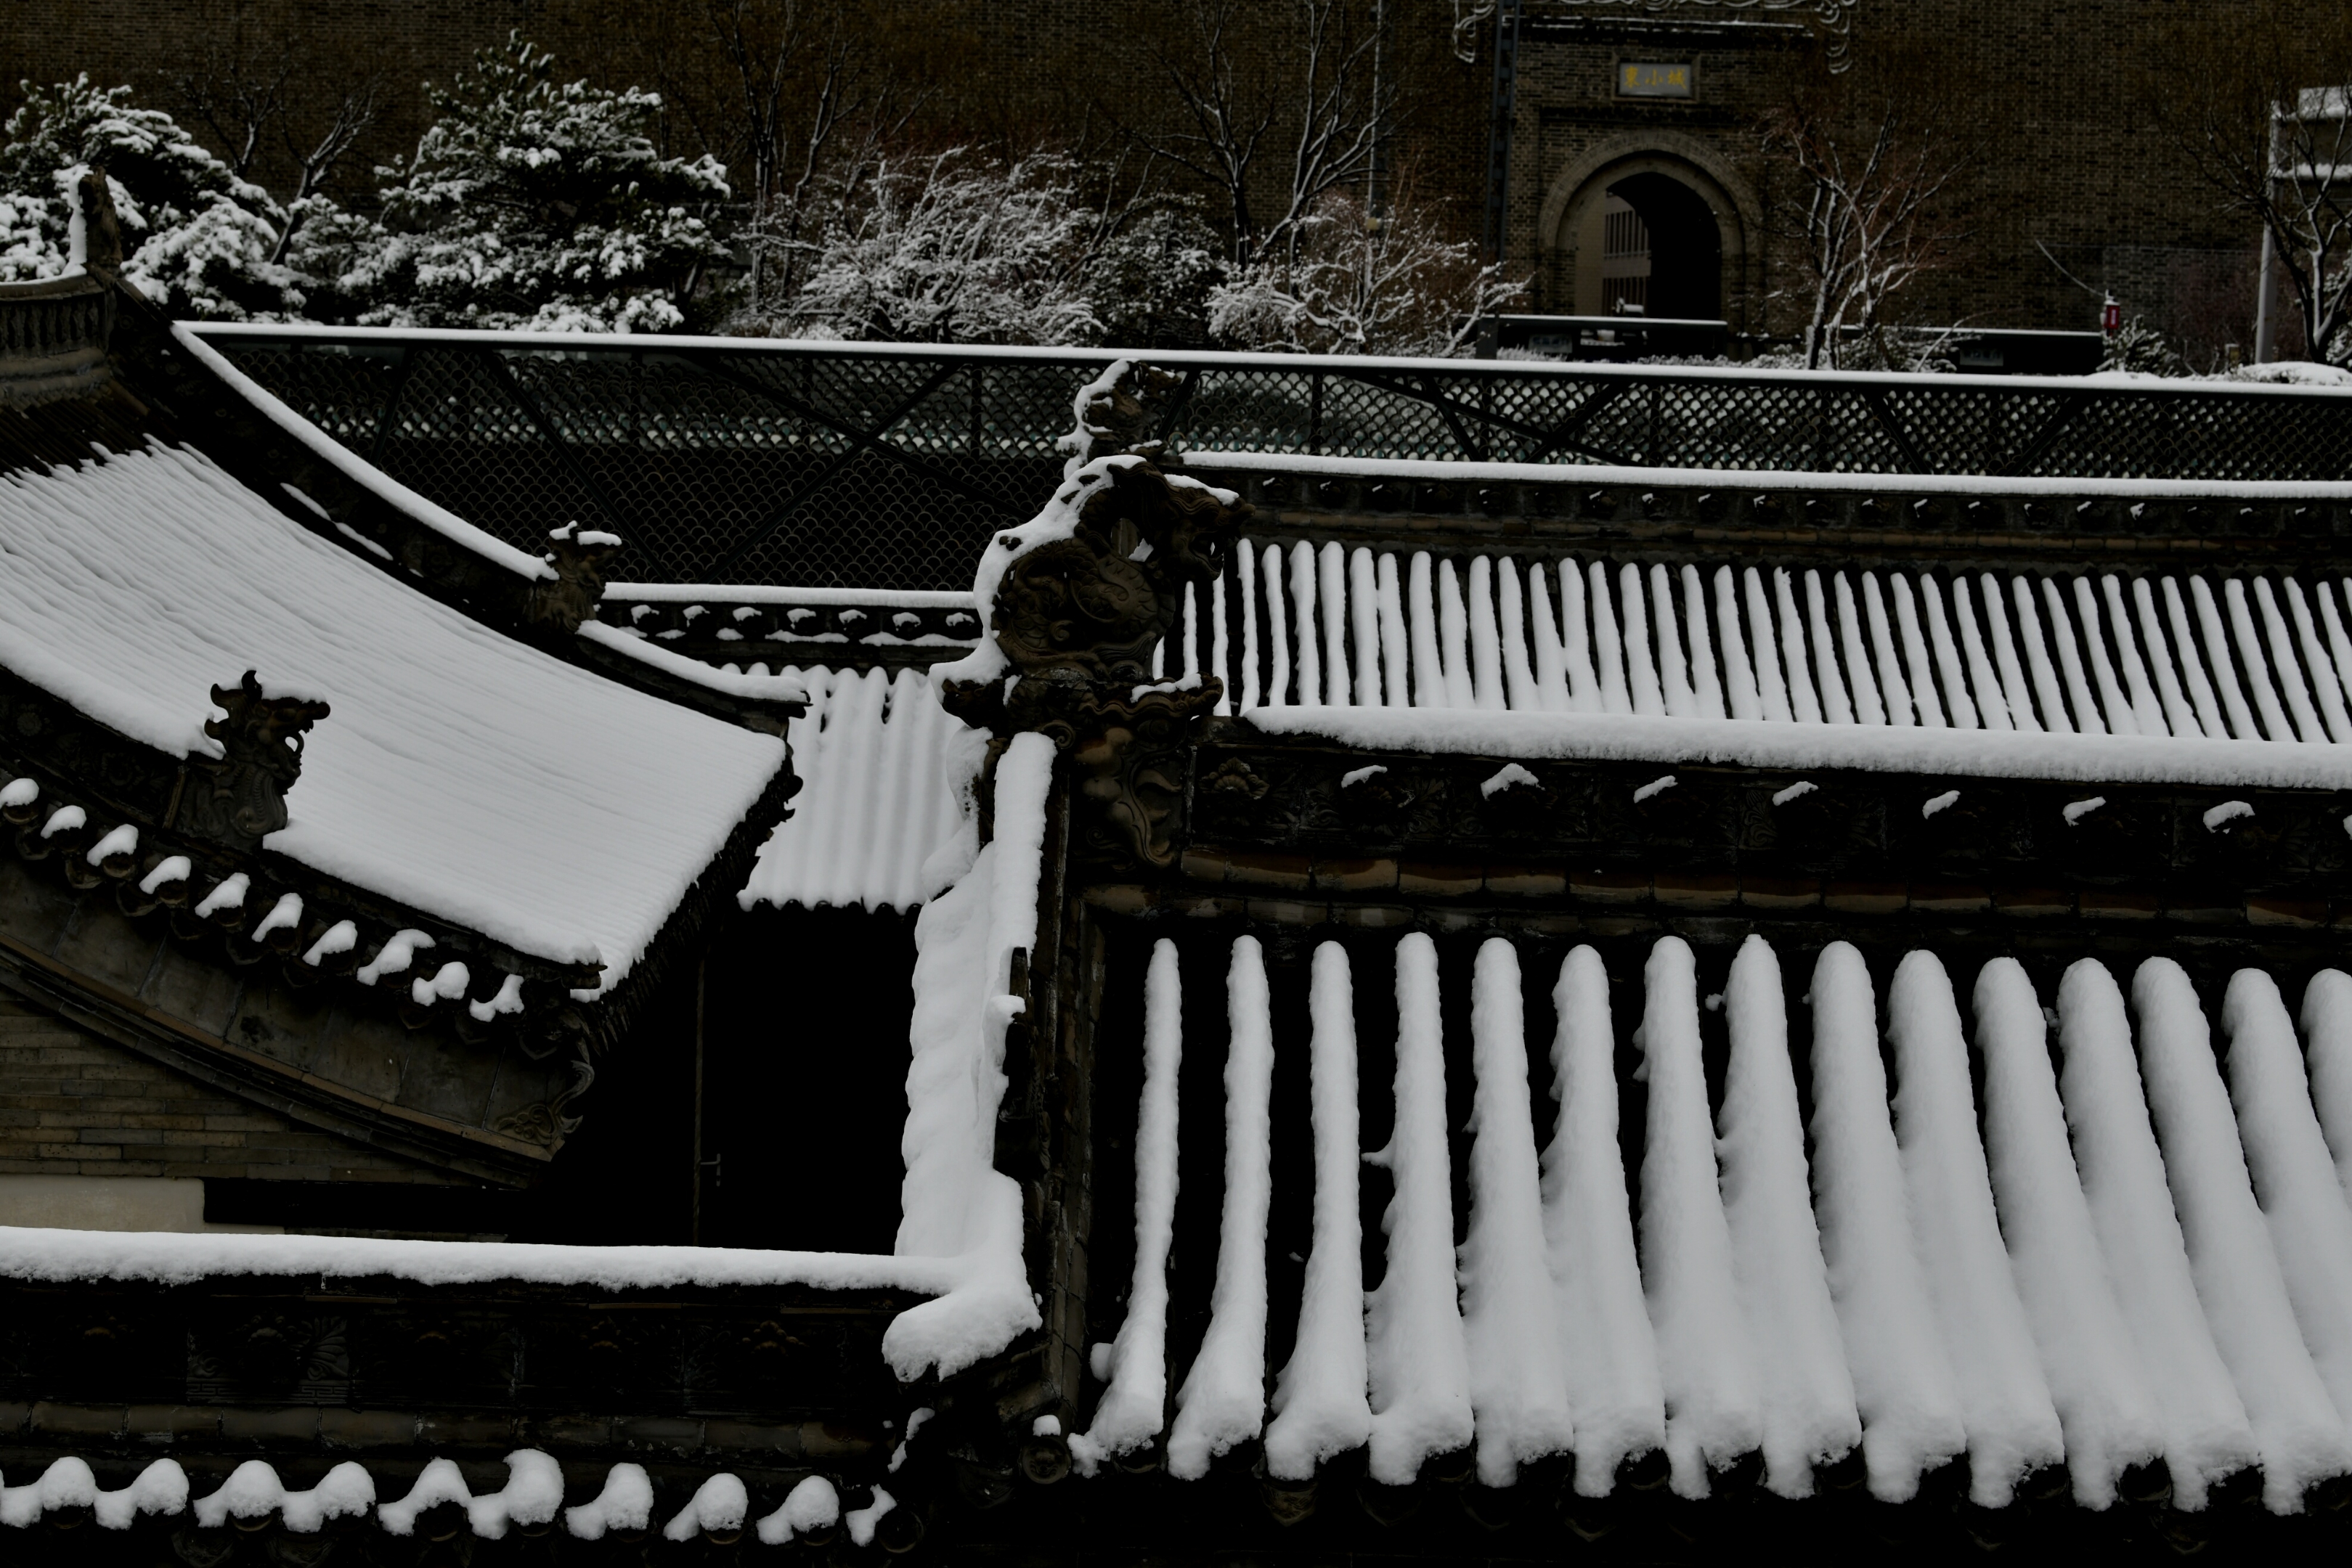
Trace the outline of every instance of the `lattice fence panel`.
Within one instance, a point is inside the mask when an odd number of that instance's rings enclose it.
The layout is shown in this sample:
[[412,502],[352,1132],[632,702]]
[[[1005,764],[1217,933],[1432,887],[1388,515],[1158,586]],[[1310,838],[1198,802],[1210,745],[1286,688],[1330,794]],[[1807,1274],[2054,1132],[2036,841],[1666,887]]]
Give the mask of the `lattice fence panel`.
[[996,531],[1008,524],[1006,515],[870,449],[860,454],[763,538],[701,580],[854,588],[970,587],[981,552]]
[[1462,440],[1463,433],[1478,430],[1484,423],[1454,407],[1454,389],[1441,385],[1432,390],[1448,404],[1444,413],[1431,397],[1390,382],[1375,383],[1328,374],[1324,376],[1318,441],[1319,449],[1376,458],[1474,462],[1486,455],[1483,449]]
[[400,379],[403,357],[399,350],[347,349],[339,344],[303,351],[283,345],[232,343],[223,346],[229,361],[338,441],[363,454],[374,444],[383,410]]
[[[338,439],[435,501],[525,549],[573,518],[618,526],[632,545],[624,570],[652,579],[958,589],[990,532],[1029,517],[1058,482],[1074,395],[1107,361],[1082,352],[1013,356],[946,348],[906,352],[634,342],[625,347],[487,346],[383,338],[284,340],[225,336],[215,340],[235,363]],[[1167,362],[1186,379],[1180,407],[1160,434],[1174,448],[1364,457],[1803,471],[2320,480],[2352,477],[2352,398],[2321,392],[2168,388],[2027,380],[1993,387],[1950,379],[1719,374],[1432,361],[1426,368],[1189,358]]]
[[416,350],[380,446],[378,462],[393,477],[509,543],[537,552],[550,531],[573,520],[599,528],[613,522],[574,468],[499,379],[488,360],[478,350],[436,347]]

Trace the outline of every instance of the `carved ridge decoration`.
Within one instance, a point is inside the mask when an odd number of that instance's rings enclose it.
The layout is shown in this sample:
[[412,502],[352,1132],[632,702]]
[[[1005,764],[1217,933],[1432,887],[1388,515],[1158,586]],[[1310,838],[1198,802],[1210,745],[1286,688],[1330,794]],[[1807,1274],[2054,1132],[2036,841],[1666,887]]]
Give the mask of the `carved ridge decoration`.
[[594,618],[606,584],[602,570],[603,560],[621,548],[621,538],[608,532],[583,530],[575,521],[549,533],[550,549],[541,559],[555,570],[556,580],[535,582],[524,593],[520,612],[525,626],[554,630],[567,636],[576,633],[583,623]]
[[[1164,871],[1174,863],[1181,833],[1192,722],[1215,707],[1223,685],[1210,676],[1183,683],[1154,679],[1152,653],[1181,622],[1188,584],[1204,594],[1223,570],[1227,547],[1253,509],[1196,482],[1173,478],[1149,460],[1158,444],[1138,442],[1131,456],[1080,503],[1073,532],[1014,557],[999,581],[992,605],[992,632],[1015,674],[1010,681],[947,682],[941,697],[950,713],[992,733],[990,768],[1012,734],[1033,731],[1052,735],[1077,768],[1077,797],[1093,807],[1081,822],[1084,849]],[[1150,424],[1150,400],[1173,380],[1146,366],[1134,366],[1087,408],[1082,456],[1094,453],[1101,437],[1137,437]]]
[[[1825,44],[1825,61],[1832,73],[1842,73],[1852,66],[1852,20],[1861,0],[1521,0],[1522,15],[1552,7],[1645,13],[1655,16],[1685,8],[1702,10],[1793,12],[1812,17]],[[1454,29],[1455,54],[1467,62],[1475,59],[1475,31],[1495,15],[1496,0],[1456,0]]]
[[266,696],[254,671],[248,669],[236,687],[213,686],[210,696],[224,716],[205,721],[204,733],[224,747],[219,759],[193,758],[171,825],[239,850],[256,849],[265,836],[288,826],[285,795],[299,777],[304,734],[331,712],[327,702],[304,698]]

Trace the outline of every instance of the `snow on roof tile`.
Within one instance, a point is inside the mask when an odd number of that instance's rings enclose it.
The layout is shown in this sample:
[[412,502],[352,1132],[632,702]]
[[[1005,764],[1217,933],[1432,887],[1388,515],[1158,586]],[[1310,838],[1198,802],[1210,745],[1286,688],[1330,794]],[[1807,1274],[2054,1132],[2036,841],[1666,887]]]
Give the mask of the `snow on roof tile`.
[[803,682],[810,692],[807,714],[790,722],[795,768],[803,783],[793,814],[766,842],[740,899],[746,907],[757,904],[914,908],[942,890],[957,868],[935,863],[938,852],[959,838],[966,824],[950,773],[959,756],[971,772],[985,737],[945,714],[924,671],[836,670],[818,666],[778,672]]
[[1162,653],[1166,668],[1202,669],[1225,681],[1228,706],[1270,732],[1318,734],[1353,746],[1528,758],[1588,758],[1965,773],[1979,776],[2334,788],[2352,783],[2352,584],[2318,576],[1882,571],[1701,561],[1674,566],[1593,559],[1547,560],[1259,540],[1237,551],[1213,612]]
[[[1707,1496],[1711,1472],[1761,1449],[1769,1491],[1812,1496],[1819,1467],[1860,1450],[1872,1495],[1890,1503],[1917,1496],[1925,1475],[1964,1455],[1974,1503],[2004,1508],[2035,1469],[2064,1465],[2078,1503],[2107,1509],[2130,1469],[2163,1458],[2181,1509],[2201,1510],[2213,1482],[2259,1465],[2272,1511],[2299,1512],[2311,1484],[2352,1472],[2352,1441],[2332,1402],[2351,1377],[2341,1281],[2352,1272],[2352,1218],[2343,1185],[2352,979],[2323,970],[2294,1015],[2268,974],[2250,968],[2203,995],[2165,957],[2119,974],[2087,957],[2038,983],[2011,957],[1968,966],[1920,949],[1877,971],[1843,941],[1812,955],[1750,935],[1728,967],[1669,935],[1613,977],[1598,952],[1486,940],[1465,987],[1416,932],[1385,953],[1329,941],[1267,988],[1253,936],[1163,939],[1142,977],[1146,1066],[1134,1136],[1136,1267],[1093,1427],[1071,1440],[1082,1471],[1158,1439],[1174,1384],[1171,1469],[1198,1402],[1217,1400],[1226,1444],[1259,1433],[1269,1385],[1283,1400],[1265,1447],[1280,1478],[1370,1443],[1372,1473],[1412,1477],[1423,1460],[1475,1439],[1486,1484],[1509,1485],[1520,1463],[1573,1451],[1576,1492],[1607,1496],[1626,1457],[1665,1450],[1680,1496]],[[1274,1114],[1238,1092],[1178,1111],[1173,1074],[1184,1051],[1227,1036],[1311,1056],[1312,1103]],[[1389,1167],[1384,1298],[1409,1270],[1431,1281],[1420,1311],[1360,1307],[1363,1237],[1351,1174],[1362,1157]],[[1222,1260],[1209,1320],[1190,1373],[1162,1319],[1171,1228],[1217,1227],[1178,1246]],[[1393,1090],[1357,1063],[1357,1005],[1396,1020]],[[1230,1019],[1178,1017],[1187,967],[1232,971]],[[1633,1153],[1621,1153],[1617,1040],[1638,1007]],[[1228,1291],[1222,1260],[1295,1246],[1293,1271]],[[1467,1071],[1475,1111],[1466,1128],[1406,1113],[1463,1100],[1444,1080]],[[1468,1138],[1467,1215],[1454,1223],[1454,1139]],[[1554,1111],[1530,1095],[1529,1067],[1548,1048]],[[1386,1153],[1360,1155],[1360,1122],[1399,1128]],[[1311,1149],[1316,1203],[1280,1186]],[[1253,1203],[1214,1207],[1221,1177],[1252,1184]],[[1703,1052],[1719,1048],[1728,1065],[1712,1103]],[[1702,1045],[1703,1018],[1720,1010],[1727,1046]],[[1172,1195],[1205,1186],[1213,1198],[1179,1217]],[[1549,1018],[1528,1016],[1524,996],[1550,987]],[[1276,1177],[1275,1232],[1262,1192],[1269,1157]],[[1299,1324],[1287,1366],[1265,1359]]]
[[201,455],[158,444],[99,462],[0,479],[0,664],[131,738],[179,756],[217,754],[202,731],[213,687],[254,668],[267,685],[323,695],[333,713],[308,736],[301,777],[288,798],[290,822],[265,845],[320,871],[557,962],[602,961],[606,990],[625,975],[785,761],[782,741],[690,712],[548,656],[416,593],[338,546],[308,532]]

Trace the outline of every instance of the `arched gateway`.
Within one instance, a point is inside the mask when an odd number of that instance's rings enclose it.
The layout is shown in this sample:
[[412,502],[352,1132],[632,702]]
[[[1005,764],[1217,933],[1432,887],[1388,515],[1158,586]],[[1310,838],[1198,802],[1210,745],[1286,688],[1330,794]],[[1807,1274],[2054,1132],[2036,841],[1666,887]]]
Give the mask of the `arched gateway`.
[[1589,152],[1562,170],[1547,193],[1538,225],[1541,284],[1549,308],[1565,313],[1599,315],[1634,310],[1653,318],[1725,319],[1735,332],[1751,329],[1751,302],[1761,296],[1754,236],[1760,233],[1760,205],[1752,189],[1716,153],[1693,139],[1667,131],[1617,139]]

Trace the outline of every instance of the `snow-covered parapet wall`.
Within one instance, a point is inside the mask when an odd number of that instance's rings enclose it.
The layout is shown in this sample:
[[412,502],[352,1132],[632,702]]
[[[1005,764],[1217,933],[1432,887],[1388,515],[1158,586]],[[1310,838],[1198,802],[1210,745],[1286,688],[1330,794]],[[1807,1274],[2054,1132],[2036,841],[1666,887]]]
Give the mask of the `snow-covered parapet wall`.
[[901,1144],[907,1166],[896,1251],[902,1258],[948,1260],[956,1278],[947,1294],[903,1312],[885,1333],[884,1354],[903,1381],[933,1370],[945,1376],[998,1352],[1042,1322],[1024,1262],[1023,1209],[1018,1184],[993,1167],[997,1113],[1005,1087],[1006,1030],[1030,1005],[1014,988],[1016,954],[1024,957],[1036,943],[1045,810],[1054,771],[1055,744],[1041,733],[1013,736],[994,770],[993,837],[918,921],[908,1117]]
[[665,1246],[602,1246],[413,1240],[326,1236],[107,1231],[0,1228],[0,1278],[31,1282],[134,1281],[178,1285],[213,1278],[394,1279],[431,1286],[516,1282],[607,1290],[801,1286],[834,1290],[903,1290],[935,1295],[950,1287],[954,1271],[934,1260],[873,1255]]

